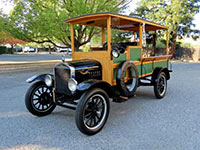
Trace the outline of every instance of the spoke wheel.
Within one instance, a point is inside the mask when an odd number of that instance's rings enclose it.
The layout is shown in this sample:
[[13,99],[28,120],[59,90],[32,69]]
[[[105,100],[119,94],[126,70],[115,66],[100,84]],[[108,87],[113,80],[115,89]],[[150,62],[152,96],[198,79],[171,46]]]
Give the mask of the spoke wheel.
[[105,91],[104,91],[101,89],[93,89],[89,91],[88,91],[82,95],[76,110],[76,124],[79,130],[83,133],[88,135],[92,135],[95,134],[100,131],[103,127],[108,117],[109,113],[109,98]]
[[162,99],[165,95],[167,90],[167,83],[166,76],[164,72],[161,72],[159,75],[158,80],[157,78],[157,82],[155,82],[154,89],[155,96],[160,99],[161,97]]
[[37,82],[33,84],[28,90],[25,97],[25,103],[28,110],[33,114],[39,116],[43,116],[47,115],[53,111],[55,107],[55,104],[53,102],[53,95],[52,90],[51,88],[46,86],[45,83],[41,82]]
[[105,107],[107,107],[105,99],[102,95],[98,94],[96,94],[92,96],[87,102],[85,106],[84,115],[83,114],[84,124],[85,124],[87,128],[92,129],[98,128],[102,123],[103,119],[104,120],[106,114],[107,108]]

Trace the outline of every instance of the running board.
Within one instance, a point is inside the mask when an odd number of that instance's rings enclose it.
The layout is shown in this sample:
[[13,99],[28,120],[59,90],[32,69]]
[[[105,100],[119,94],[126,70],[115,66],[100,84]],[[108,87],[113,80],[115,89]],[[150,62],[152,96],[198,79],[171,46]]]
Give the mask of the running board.
[[146,83],[139,81],[139,86],[153,86],[153,83]]
[[76,110],[76,105],[70,104],[71,103],[64,104],[57,102],[56,105],[67,108],[74,110]]

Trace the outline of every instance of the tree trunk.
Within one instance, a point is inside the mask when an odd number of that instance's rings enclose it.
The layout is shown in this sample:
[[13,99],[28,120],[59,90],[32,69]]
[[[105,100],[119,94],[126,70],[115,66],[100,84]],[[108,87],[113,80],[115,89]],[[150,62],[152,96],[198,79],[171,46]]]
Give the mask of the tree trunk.
[[170,53],[172,56],[172,58],[176,58],[176,40],[177,34],[175,33],[173,34],[172,35],[171,44],[170,49]]
[[51,47],[50,44],[48,50],[49,48],[49,54],[51,54]]
[[36,50],[35,53],[38,53],[38,47],[36,45],[36,49],[35,47]]
[[156,52],[156,33],[154,33],[152,38],[153,46],[152,54],[150,55],[155,56]]
[[75,38],[75,42],[74,45],[75,51],[79,51],[80,44]]
[[176,58],[176,40],[175,42],[171,42],[170,51],[171,56],[172,54],[172,58]]
[[13,51],[14,46],[15,45],[11,44],[11,48],[9,52],[11,54],[15,53]]

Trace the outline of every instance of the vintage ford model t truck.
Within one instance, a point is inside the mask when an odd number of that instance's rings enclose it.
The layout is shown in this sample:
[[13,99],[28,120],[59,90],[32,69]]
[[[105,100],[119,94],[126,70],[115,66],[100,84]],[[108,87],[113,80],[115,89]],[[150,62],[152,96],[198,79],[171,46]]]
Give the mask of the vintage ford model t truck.
[[[170,56],[168,53],[168,28],[166,27],[140,18],[127,16],[110,13],[97,13],[77,17],[65,20],[66,23],[70,23],[71,29],[71,38],[72,60],[67,62],[63,61],[55,65],[53,74],[43,74],[32,77],[26,80],[29,83],[34,82],[28,90],[25,97],[25,103],[28,110],[33,114],[37,116],[44,116],[50,114],[57,105],[76,110],[75,118],[78,129],[83,133],[88,135],[92,135],[100,131],[103,127],[109,115],[110,103],[110,98],[115,102],[122,102],[135,95],[137,87],[142,86],[154,86],[154,91],[156,98],[163,98],[167,89],[167,82],[170,78],[169,60]],[[143,54],[143,47],[145,36],[144,37],[145,32],[155,32],[158,30],[163,30],[166,46],[164,51],[165,55],[144,57]],[[91,47],[87,45],[78,48],[75,44],[75,37],[77,33],[74,29],[74,25],[88,26],[91,28],[98,28],[100,36],[96,36],[96,38],[101,37],[100,46]],[[111,33],[120,34],[119,31],[124,31],[133,33],[134,39],[127,41],[115,42],[112,38]],[[113,30],[118,30],[117,32]]]

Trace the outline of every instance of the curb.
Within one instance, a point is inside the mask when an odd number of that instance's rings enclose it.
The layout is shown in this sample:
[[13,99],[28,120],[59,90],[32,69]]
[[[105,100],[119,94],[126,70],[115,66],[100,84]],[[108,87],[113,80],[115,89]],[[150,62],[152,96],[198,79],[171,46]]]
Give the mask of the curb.
[[[54,63],[58,63],[62,61],[60,60],[43,60],[39,61],[0,61],[0,66],[4,66],[5,64],[5,66],[10,65],[25,65],[28,64],[26,65],[31,64],[43,64]],[[65,59],[65,61],[69,61],[73,59]]]

